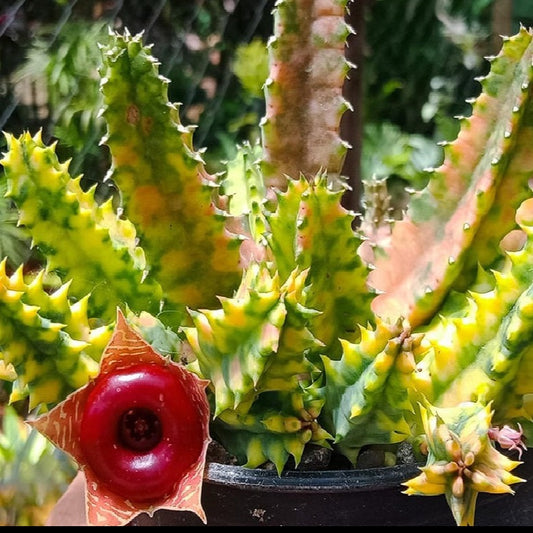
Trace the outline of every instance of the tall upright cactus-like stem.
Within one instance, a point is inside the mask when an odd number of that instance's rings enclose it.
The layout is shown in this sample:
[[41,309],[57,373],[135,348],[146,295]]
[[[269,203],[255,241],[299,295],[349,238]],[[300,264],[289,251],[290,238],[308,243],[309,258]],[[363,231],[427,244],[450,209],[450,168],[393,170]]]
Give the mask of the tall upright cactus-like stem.
[[275,26],[274,35],[269,42],[270,72],[266,85],[266,114],[261,124],[264,154],[262,167],[267,185],[281,189],[286,189],[287,178],[298,179],[301,173],[308,178],[327,168],[330,179],[335,180],[340,174],[347,146],[340,136],[339,128],[342,115],[348,106],[342,91],[344,80],[349,67],[344,55],[344,48],[347,36],[351,30],[344,21],[347,0],[277,0],[274,22]]

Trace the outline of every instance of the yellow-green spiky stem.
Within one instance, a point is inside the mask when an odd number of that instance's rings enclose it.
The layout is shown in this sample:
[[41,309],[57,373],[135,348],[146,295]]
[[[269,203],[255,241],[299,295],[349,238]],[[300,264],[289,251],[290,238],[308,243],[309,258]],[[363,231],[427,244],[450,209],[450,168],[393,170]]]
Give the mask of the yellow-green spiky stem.
[[[246,144],[240,147],[235,158],[228,163],[226,173],[221,186],[229,199],[228,212],[237,219],[241,218],[248,226],[248,230],[256,243],[263,244],[267,230],[265,206],[268,201],[267,192],[259,164],[260,150],[259,146],[253,146]],[[246,215],[245,219],[242,215]]]
[[268,216],[269,232],[267,238],[278,271],[284,280],[295,268],[309,269],[307,297],[308,306],[321,312],[312,321],[310,328],[314,335],[326,345],[325,353],[334,358],[340,356],[339,338],[355,341],[359,334],[358,325],[374,320],[369,306],[374,295],[367,286],[368,266],[362,262],[356,253],[363,240],[352,231],[354,215],[343,208],[340,202],[342,192],[332,190],[324,174],[320,173],[309,179],[290,180],[286,193],[279,193],[276,211]]
[[527,436],[532,435],[532,427],[528,420],[533,413],[527,399],[533,392],[533,372],[531,368],[533,353],[531,349],[532,313],[532,296],[533,292],[530,268],[530,258],[533,251],[533,199],[524,201],[517,212],[516,219],[525,239],[520,249],[507,253],[507,262],[501,271],[495,271],[491,280],[485,276],[479,290],[472,290],[467,295],[451,294],[445,302],[439,315],[426,327],[421,329],[424,333],[423,341],[416,351],[417,371],[414,377],[414,389],[435,405],[447,407],[463,402],[472,401],[493,402],[495,423],[523,422]]
[[420,338],[410,336],[400,323],[391,325],[379,321],[375,330],[361,328],[361,340],[356,344],[343,341],[343,356],[338,362],[324,357],[325,381],[324,394],[326,401],[321,417],[325,428],[334,434],[336,444],[339,450],[355,464],[358,453],[361,447],[367,444],[384,444],[400,442],[409,438],[411,433],[408,420],[413,409],[409,395],[410,382],[415,368],[413,350],[420,342]]
[[68,284],[50,294],[42,289],[42,274],[37,276],[29,285],[23,282],[22,267],[9,277],[5,274],[5,259],[0,265],[0,359],[4,368],[12,368],[11,375],[5,376],[14,382],[10,401],[15,401],[28,396],[30,407],[50,407],[62,400],[69,393],[86,384],[90,377],[97,373],[99,358],[112,332],[112,328],[108,326],[91,329],[83,302],[71,306],[68,302]]
[[325,443],[326,433],[316,421],[323,403],[316,381],[319,371],[312,361],[318,361],[322,344],[314,338],[306,326],[316,312],[305,307],[305,272],[294,271],[283,285],[278,275],[271,276],[267,266],[253,263],[246,271],[235,298],[221,300],[222,308],[218,310],[190,311],[195,328],[183,328],[198,360],[192,366],[200,376],[210,380],[213,398],[214,427],[220,439],[248,466],[255,466],[270,459],[281,472],[290,454],[299,461],[305,445],[309,442]]
[[318,420],[323,403],[322,393],[315,383],[297,392],[277,391],[265,392],[257,398],[246,412],[235,410],[226,410],[212,423],[212,432],[220,442],[236,456],[241,465],[251,468],[261,466],[267,461],[272,461],[280,475],[291,455],[296,465],[300,463],[305,447],[310,444],[329,448],[332,437],[321,425]]
[[32,137],[28,132],[17,138],[7,134],[8,151],[1,162],[4,167],[8,185],[7,195],[16,203],[19,214],[19,223],[28,229],[34,246],[38,247],[47,259],[47,270],[56,272],[61,279],[70,283],[69,292],[72,297],[82,298],[91,292],[90,315],[99,317],[105,321],[113,321],[116,315],[116,307],[128,304],[133,310],[143,310],[158,313],[161,302],[161,290],[157,282],[150,278],[146,278],[144,253],[136,244],[136,233],[131,223],[120,219],[112,209],[111,200],[99,206],[94,197],[95,189],[85,192],[80,186],[80,178],[72,179],[68,172],[68,164],[58,162],[54,146],[45,146],[39,133]]

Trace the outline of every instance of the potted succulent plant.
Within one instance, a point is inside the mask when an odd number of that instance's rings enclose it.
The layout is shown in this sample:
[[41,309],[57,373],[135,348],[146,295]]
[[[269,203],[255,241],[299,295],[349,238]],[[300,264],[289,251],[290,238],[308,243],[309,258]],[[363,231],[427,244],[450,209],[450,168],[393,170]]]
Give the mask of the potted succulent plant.
[[[504,523],[532,518],[518,496],[528,490],[526,453],[533,429],[531,418],[533,390],[532,312],[533,202],[531,189],[533,122],[533,33],[523,28],[505,42],[489,71],[456,140],[446,145],[443,165],[428,171],[428,186],[412,192],[404,218],[389,221],[380,184],[366,192],[363,224],[340,203],[347,186],[340,169],[347,146],[339,136],[340,119],[347,107],[341,90],[348,68],[343,48],[350,29],[345,22],[346,0],[278,0],[275,9],[275,33],[269,44],[270,75],[265,87],[267,110],[261,125],[261,146],[242,146],[240,158],[222,175],[210,175],[192,141],[193,130],[180,124],[178,107],[167,100],[167,84],[141,35],[114,34],[102,51],[101,84],[111,164],[108,176],[121,195],[97,202],[94,189],[85,190],[37,132],[8,137],[3,161],[8,195],[17,206],[20,222],[47,263],[39,273],[0,270],[0,371],[12,384],[11,401],[27,397],[32,411],[27,422],[72,456],[79,467],[88,524],[121,525],[172,516],[176,523],[294,525],[298,523],[385,524]],[[284,518],[270,516],[275,508],[285,512]],[[329,509],[317,517],[319,503]],[[327,457],[319,468],[312,460]]]

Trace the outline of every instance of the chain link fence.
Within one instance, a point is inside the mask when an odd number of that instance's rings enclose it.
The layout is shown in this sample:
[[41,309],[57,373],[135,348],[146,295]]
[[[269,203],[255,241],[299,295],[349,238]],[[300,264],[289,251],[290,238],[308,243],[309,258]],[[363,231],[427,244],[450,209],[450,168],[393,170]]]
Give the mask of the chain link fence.
[[[98,66],[100,59],[99,43],[104,43],[109,29],[143,34],[144,43],[153,45],[153,55],[160,60],[160,73],[170,79],[169,99],[181,103],[182,123],[197,125],[193,140],[197,148],[208,146],[215,172],[217,162],[230,158],[238,142],[256,139],[264,105],[261,84],[266,74],[265,45],[272,32],[274,0],[0,0],[0,130],[18,134],[27,129],[33,132],[41,129],[45,143],[58,137],[65,157],[72,158],[71,171],[83,173],[89,181],[99,180],[108,163],[105,152],[98,145],[104,127],[98,116]],[[358,30],[348,53],[359,50],[356,56],[359,69],[353,78],[362,80],[349,97],[360,118],[368,123],[391,122],[407,133],[418,133],[431,137],[448,135],[442,118],[465,112],[464,100],[476,95],[475,76],[483,73],[482,57],[494,52],[501,43],[498,34],[508,34],[522,24],[533,24],[533,6],[530,0],[357,0],[349,2],[350,10],[358,15],[350,21]],[[258,47],[245,54],[243,47],[253,42],[261,43]],[[247,76],[259,88],[255,90],[242,81]],[[354,144],[363,144],[363,134]],[[350,135],[358,125],[350,124]]]

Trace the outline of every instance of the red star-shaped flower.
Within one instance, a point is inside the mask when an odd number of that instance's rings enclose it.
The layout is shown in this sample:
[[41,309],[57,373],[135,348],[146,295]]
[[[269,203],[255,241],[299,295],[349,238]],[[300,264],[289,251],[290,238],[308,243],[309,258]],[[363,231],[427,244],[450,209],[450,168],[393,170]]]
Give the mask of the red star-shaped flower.
[[86,508],[88,525],[122,526],[144,511],[152,516],[157,509],[185,510],[194,512],[206,523],[206,518],[201,503],[201,490],[207,450],[209,442],[209,406],[205,391],[208,382],[199,378],[180,365],[162,357],[131,328],[119,310],[115,331],[101,359],[99,374],[85,386],[79,389],[50,411],[29,423],[74,459],[84,473],[86,480]]

